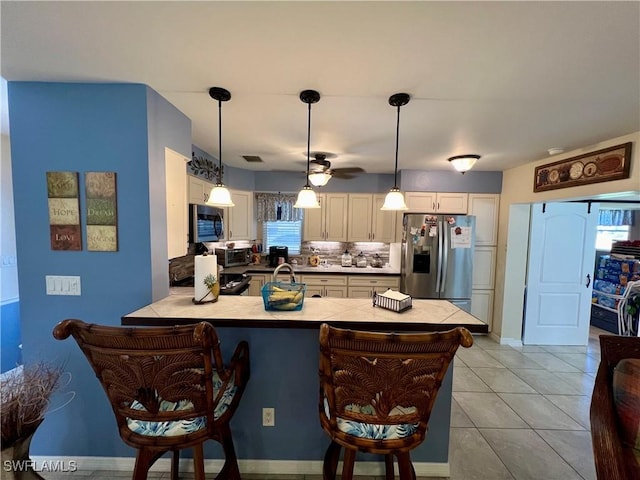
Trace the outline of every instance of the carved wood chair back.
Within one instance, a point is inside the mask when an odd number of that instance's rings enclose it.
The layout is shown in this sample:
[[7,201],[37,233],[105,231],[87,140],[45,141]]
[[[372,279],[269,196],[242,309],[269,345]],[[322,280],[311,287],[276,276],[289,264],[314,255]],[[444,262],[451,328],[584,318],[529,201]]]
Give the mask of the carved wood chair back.
[[247,342],[239,343],[228,367],[224,365],[217,335],[213,326],[205,322],[193,325],[171,327],[129,328],[97,325],[69,319],[59,323],[52,334],[60,340],[73,336],[92,367],[110,402],[122,440],[138,450],[133,479],[145,479],[150,466],[165,452],[173,451],[172,478],[176,478],[180,450],[194,446],[195,478],[204,478],[202,445],[208,438],[221,442],[227,456],[224,468],[230,478],[240,478],[230,430],[228,424],[239,402],[249,377],[249,355]]
[[320,330],[320,390],[319,409],[321,425],[332,441],[325,457],[325,478],[334,478],[340,447],[345,447],[343,479],[351,478],[356,450],[386,455],[387,473],[393,479],[393,456],[397,456],[402,478],[412,478],[413,467],[408,453],[424,440],[433,406],[444,377],[459,346],[470,347],[474,342],[469,330],[457,328],[444,332],[395,334],[355,331],[342,329],[323,324]]
[[[594,387],[590,407],[591,432],[594,460],[598,479],[617,480],[632,480],[640,478],[640,465],[634,455],[631,447],[625,446],[615,403],[613,383],[615,368],[622,359],[640,359],[640,338],[615,335],[601,335],[599,338],[601,350],[601,359],[594,383]],[[637,405],[638,401],[637,395],[640,390],[640,380],[636,378],[635,391]],[[636,427],[640,419],[640,412],[635,417]]]

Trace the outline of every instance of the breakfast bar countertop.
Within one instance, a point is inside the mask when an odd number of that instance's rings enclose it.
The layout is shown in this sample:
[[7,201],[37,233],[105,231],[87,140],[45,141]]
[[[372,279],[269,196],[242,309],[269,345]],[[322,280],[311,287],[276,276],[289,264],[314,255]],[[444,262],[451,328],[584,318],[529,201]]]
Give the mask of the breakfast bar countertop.
[[121,325],[138,326],[162,326],[194,323],[205,320],[217,327],[285,328],[317,329],[324,322],[345,328],[374,330],[429,331],[443,331],[459,326],[465,327],[474,333],[488,333],[488,325],[446,300],[426,299],[413,299],[413,307],[400,313],[373,306],[371,299],[343,298],[305,298],[302,311],[265,311],[262,296],[220,296],[217,302],[199,305],[192,303],[193,295],[185,289],[121,317]]

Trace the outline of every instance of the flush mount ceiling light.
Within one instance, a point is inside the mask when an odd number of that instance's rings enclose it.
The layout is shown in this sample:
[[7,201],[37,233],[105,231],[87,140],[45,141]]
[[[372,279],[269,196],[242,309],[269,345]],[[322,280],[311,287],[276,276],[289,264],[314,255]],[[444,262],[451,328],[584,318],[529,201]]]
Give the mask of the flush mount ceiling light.
[[399,93],[392,95],[389,99],[389,104],[392,106],[397,107],[397,117],[396,140],[395,158],[394,179],[394,185],[386,196],[381,210],[397,210],[399,211],[408,210],[403,195],[397,186],[398,154],[399,132],[400,107],[407,104],[410,99],[410,95],[405,93]]
[[308,105],[308,118],[307,141],[307,159],[306,182],[304,186],[298,195],[296,203],[294,205],[295,208],[320,208],[320,206],[316,194],[309,184],[310,162],[310,143],[311,121],[311,104],[319,102],[320,95],[317,91],[311,90],[305,90],[300,93],[300,100]]
[[479,155],[458,155],[458,156],[449,157],[448,161],[453,165],[455,169],[463,174],[472,168],[478,159],[482,157]]
[[234,205],[231,199],[230,193],[223,183],[222,152],[222,116],[221,111],[223,102],[230,100],[231,96],[229,91],[220,87],[213,87],[209,89],[209,94],[213,99],[218,101],[219,139],[219,160],[218,179],[216,184],[211,190],[209,197],[206,203],[210,205],[222,207],[233,207]]
[[564,152],[564,149],[560,147],[552,147],[547,150],[550,156],[559,154]]

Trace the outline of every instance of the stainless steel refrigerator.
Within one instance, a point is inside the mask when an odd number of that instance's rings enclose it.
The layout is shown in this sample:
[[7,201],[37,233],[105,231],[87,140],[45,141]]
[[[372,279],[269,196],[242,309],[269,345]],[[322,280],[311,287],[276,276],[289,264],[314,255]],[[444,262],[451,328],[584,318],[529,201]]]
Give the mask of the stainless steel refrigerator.
[[475,245],[475,216],[461,215],[405,214],[403,221],[404,229],[402,247],[401,274],[401,291],[415,298],[430,299],[447,299],[465,311],[470,312],[473,274],[473,257]]

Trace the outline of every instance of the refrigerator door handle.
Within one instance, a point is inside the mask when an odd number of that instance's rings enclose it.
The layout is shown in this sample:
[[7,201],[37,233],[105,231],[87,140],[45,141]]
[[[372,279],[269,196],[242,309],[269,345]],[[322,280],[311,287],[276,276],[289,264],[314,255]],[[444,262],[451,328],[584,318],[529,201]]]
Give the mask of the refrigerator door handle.
[[444,221],[442,222],[443,226],[442,231],[443,243],[441,251],[444,251],[444,257],[442,267],[442,280],[440,288],[440,293],[445,293],[445,289],[447,274],[448,264],[448,260],[449,240],[448,242],[449,235],[448,226],[448,222]]
[[436,286],[435,291],[438,292],[440,291],[441,272],[442,260],[442,223],[439,219],[438,224],[438,258],[436,270],[437,274],[436,279]]

